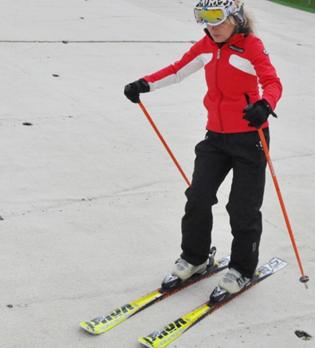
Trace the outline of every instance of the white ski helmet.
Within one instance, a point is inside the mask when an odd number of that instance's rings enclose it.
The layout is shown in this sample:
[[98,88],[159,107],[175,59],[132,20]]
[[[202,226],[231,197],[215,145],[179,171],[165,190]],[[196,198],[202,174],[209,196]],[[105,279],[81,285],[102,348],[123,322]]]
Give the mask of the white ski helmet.
[[243,0],[199,0],[197,4],[194,9],[194,12],[197,23],[201,23],[208,24],[212,26],[216,26],[222,23],[230,16],[234,17],[239,26],[243,26],[244,22],[244,4]]

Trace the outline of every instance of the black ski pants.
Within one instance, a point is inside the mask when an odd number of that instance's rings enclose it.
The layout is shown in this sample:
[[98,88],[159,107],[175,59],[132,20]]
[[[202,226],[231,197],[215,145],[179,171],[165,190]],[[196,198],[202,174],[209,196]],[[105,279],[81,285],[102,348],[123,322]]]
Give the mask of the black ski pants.
[[[195,164],[191,186],[185,192],[187,199],[184,216],[182,220],[182,258],[194,265],[201,264],[208,258],[211,244],[211,234],[213,223],[212,206],[218,202],[216,195],[219,187],[231,169],[233,176],[228,204],[226,206],[230,219],[230,223],[233,240],[231,248],[231,259],[229,267],[233,267],[246,277],[253,277],[258,261],[259,246],[262,230],[262,215],[260,210],[262,205],[264,193],[266,165],[266,159],[259,138],[258,132],[253,132],[230,134],[224,134],[208,131],[204,140],[197,144],[195,151],[196,155]],[[269,145],[269,130],[265,129],[264,134]]]

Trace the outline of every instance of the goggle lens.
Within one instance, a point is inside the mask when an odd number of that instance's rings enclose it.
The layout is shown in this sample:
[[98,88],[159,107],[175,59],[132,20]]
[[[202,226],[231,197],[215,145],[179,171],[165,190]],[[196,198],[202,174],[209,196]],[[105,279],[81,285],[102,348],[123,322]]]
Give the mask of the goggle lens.
[[225,11],[222,9],[215,9],[211,8],[207,9],[203,8],[195,8],[194,11],[195,16],[197,23],[204,23],[215,26],[220,24],[224,22],[225,21],[227,17]]

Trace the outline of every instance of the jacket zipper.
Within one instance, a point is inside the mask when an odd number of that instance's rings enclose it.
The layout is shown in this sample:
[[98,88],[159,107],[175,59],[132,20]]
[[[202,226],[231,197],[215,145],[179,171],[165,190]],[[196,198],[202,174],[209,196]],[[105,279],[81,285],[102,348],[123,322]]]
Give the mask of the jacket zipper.
[[223,123],[222,121],[220,109],[220,105],[222,100],[222,92],[219,90],[218,85],[218,61],[220,60],[221,56],[221,48],[219,48],[217,52],[217,56],[216,57],[217,61],[216,66],[216,86],[218,90],[220,93],[220,99],[218,103],[218,114],[219,122],[222,134],[223,133],[224,133]]
[[244,94],[246,101],[246,102],[248,106],[251,102],[250,103],[250,98],[248,94],[246,93]]

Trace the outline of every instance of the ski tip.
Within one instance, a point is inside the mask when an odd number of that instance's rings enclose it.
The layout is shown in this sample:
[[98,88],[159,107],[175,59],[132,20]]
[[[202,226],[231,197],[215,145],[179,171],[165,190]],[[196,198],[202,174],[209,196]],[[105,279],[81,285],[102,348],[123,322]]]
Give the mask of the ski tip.
[[154,344],[153,346],[152,343],[147,340],[146,337],[140,337],[139,339],[138,337],[138,342],[144,347],[152,348],[152,347],[154,348]]
[[79,324],[81,329],[82,329],[86,332],[92,335],[96,335],[97,333],[95,331],[94,327],[88,322],[87,322],[84,321]]

